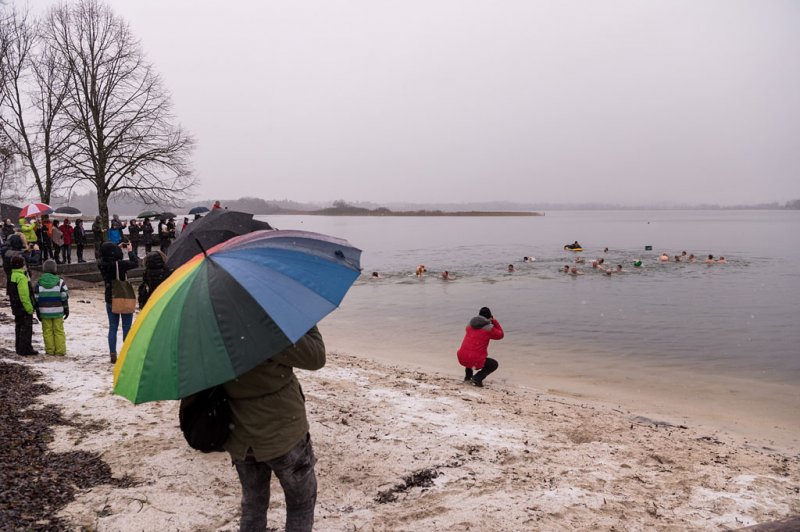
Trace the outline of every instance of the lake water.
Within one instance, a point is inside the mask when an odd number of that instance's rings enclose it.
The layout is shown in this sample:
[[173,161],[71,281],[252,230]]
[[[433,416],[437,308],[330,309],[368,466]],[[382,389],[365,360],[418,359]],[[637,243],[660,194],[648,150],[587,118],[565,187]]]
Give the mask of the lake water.
[[[639,387],[651,377],[650,386],[677,389],[684,379],[731,383],[779,384],[790,406],[800,404],[800,261],[800,211],[553,211],[539,217],[360,217],[260,216],[280,229],[303,229],[343,237],[362,250],[363,273],[338,310],[320,324],[329,344],[339,350],[459,372],[454,359],[467,322],[481,306],[489,306],[506,331],[506,339],[491,344],[490,353],[502,363],[496,377],[537,385],[545,377],[610,387]],[[661,250],[673,256],[684,250],[699,257],[695,264],[657,261]],[[622,264],[625,272],[609,276],[591,268],[590,260],[603,257],[608,266]],[[557,271],[566,264],[572,264],[578,254],[586,259],[582,276],[572,277]],[[705,265],[702,261],[709,254],[726,256],[727,264]],[[564,251],[563,245],[578,240],[585,248],[581,254]],[[413,273],[418,264],[425,264],[429,273],[420,280]],[[457,278],[446,282],[438,276],[445,269]],[[523,256],[535,256],[536,262],[523,263]],[[370,279],[372,270],[381,273],[382,279]],[[643,268],[632,267],[635,259],[643,260]],[[518,270],[510,275],[506,267],[513,263]]]

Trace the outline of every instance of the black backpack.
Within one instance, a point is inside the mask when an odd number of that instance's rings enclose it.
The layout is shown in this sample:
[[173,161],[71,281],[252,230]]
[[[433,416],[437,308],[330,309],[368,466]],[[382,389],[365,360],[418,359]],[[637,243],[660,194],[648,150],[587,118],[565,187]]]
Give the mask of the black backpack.
[[223,446],[230,434],[232,418],[228,397],[222,385],[219,385],[196,393],[181,400],[179,411],[180,427],[188,444],[194,449],[207,453],[224,451]]

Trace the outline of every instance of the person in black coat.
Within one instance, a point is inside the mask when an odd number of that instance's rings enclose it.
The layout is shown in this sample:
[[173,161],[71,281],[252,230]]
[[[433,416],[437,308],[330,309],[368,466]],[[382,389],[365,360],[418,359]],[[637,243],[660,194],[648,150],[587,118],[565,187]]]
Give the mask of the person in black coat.
[[144,218],[141,229],[143,241],[145,248],[145,253],[148,254],[151,252],[153,243],[153,235],[154,231],[151,222],[149,218]]
[[144,262],[145,270],[143,274],[142,284],[140,285],[138,293],[138,300],[140,308],[144,308],[151,295],[156,289],[169,275],[174,271],[166,266],[167,257],[163,252],[157,250],[150,253],[145,257]]
[[[108,343],[111,363],[115,363],[117,356],[117,334],[120,321],[122,321],[123,343],[133,322],[133,314],[116,314],[112,312],[112,281],[116,279],[126,280],[128,271],[139,266],[139,259],[129,248],[129,244],[123,242],[117,245],[109,241],[103,242],[100,248],[100,258],[98,266],[103,278],[105,286],[105,302],[109,322]],[[128,260],[124,258],[123,252],[127,252]]]
[[86,235],[86,231],[83,224],[83,220],[77,219],[75,223],[73,234],[73,240],[76,245],[77,258],[79,263],[83,263],[87,261],[85,261],[83,255],[84,247],[87,240]]

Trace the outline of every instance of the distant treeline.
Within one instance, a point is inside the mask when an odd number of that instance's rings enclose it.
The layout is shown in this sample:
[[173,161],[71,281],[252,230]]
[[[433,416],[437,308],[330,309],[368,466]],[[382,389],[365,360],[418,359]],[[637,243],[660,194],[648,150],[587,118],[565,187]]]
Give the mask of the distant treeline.
[[[507,202],[433,203],[425,204],[396,202],[382,205],[370,202],[350,202],[339,200],[323,203],[306,203],[289,200],[266,200],[254,197],[244,197],[236,199],[219,199],[223,207],[233,210],[263,215],[280,214],[308,214],[331,215],[372,216],[474,216],[480,215],[505,216],[535,215],[543,211],[560,210],[759,210],[800,210],[800,198],[782,204],[778,202],[758,204],[725,206],[708,204],[688,205],[666,204],[632,206],[594,203],[563,204]],[[109,199],[109,213],[132,217],[145,210],[168,211],[183,213],[196,206],[210,207],[217,198],[197,200],[181,205],[149,205],[136,199],[118,195]],[[51,202],[54,207],[68,205],[78,208],[86,215],[97,214],[97,199],[94,192],[84,194],[73,194],[68,202],[66,198],[55,199]]]

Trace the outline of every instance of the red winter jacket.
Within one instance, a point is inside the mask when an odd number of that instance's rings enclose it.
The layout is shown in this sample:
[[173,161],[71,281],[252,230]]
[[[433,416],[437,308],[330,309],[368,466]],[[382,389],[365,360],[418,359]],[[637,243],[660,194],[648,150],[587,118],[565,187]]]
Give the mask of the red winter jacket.
[[504,337],[504,333],[498,321],[493,318],[489,320],[481,316],[477,316],[471,319],[470,323],[466,328],[466,333],[461,346],[457,353],[459,362],[462,366],[477,369],[482,369],[488,355],[487,348],[490,340],[499,340]]

